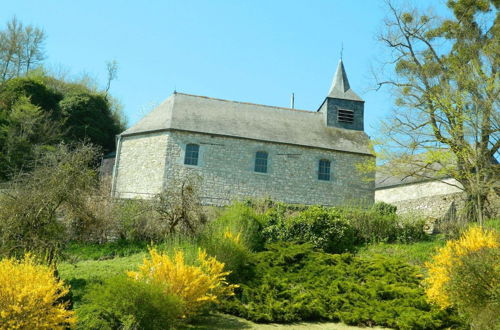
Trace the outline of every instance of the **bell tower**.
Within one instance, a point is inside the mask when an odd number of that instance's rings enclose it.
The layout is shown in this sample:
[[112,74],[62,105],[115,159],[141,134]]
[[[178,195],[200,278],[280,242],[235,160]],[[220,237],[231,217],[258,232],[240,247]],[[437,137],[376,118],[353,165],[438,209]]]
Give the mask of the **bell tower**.
[[340,59],[338,65],[333,81],[332,85],[326,98],[318,111],[324,112],[325,120],[327,126],[354,130],[364,131],[364,102],[350,87],[342,60]]

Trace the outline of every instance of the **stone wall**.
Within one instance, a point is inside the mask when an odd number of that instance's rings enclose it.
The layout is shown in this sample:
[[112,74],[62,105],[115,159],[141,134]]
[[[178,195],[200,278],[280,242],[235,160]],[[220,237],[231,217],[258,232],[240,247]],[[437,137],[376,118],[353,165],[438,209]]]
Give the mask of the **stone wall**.
[[145,135],[141,135],[122,137],[118,145],[117,156],[115,163],[113,189],[113,194],[115,197],[128,198],[146,198],[161,191],[163,187],[165,162],[167,155],[168,134],[163,133],[152,133]]
[[[350,153],[242,139],[176,131],[160,133],[165,137],[159,140],[159,134],[151,137],[145,136],[128,141],[131,137],[123,137],[121,157],[119,161],[116,189],[117,197],[134,197],[129,193],[134,189],[156,193],[161,186],[155,183],[155,189],[147,189],[144,183],[139,184],[132,181],[144,181],[149,172],[154,172],[154,179],[147,178],[149,184],[161,178],[166,188],[171,179],[195,173],[201,177],[201,194],[205,204],[223,205],[237,199],[266,197],[289,203],[333,205],[368,203],[373,203],[374,195],[374,183],[363,181],[354,164],[365,161],[368,156]],[[195,166],[184,165],[185,146],[189,143],[200,144],[199,165]],[[268,166],[268,173],[257,173],[253,171],[256,151],[265,151],[269,153]],[[320,159],[329,159],[331,163],[331,181],[318,181],[318,163]],[[153,170],[151,164],[151,154],[146,150],[156,150],[155,161],[158,167]],[[162,176],[157,172],[158,168],[164,169]],[[144,159],[140,154],[146,154]]]
[[430,181],[377,189],[375,193],[375,201],[381,201],[398,206],[398,213],[417,213],[420,215],[438,218],[444,215],[448,210],[453,201],[460,204],[462,199],[462,193],[461,189],[453,185],[461,186],[455,179],[445,179],[444,182],[438,181]]

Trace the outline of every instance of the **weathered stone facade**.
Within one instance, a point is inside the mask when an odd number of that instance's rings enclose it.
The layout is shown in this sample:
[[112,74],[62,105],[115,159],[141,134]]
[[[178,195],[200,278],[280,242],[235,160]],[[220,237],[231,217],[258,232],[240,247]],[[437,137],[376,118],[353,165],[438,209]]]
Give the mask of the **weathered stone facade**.
[[332,86],[319,111],[309,111],[218,99],[175,92],[160,105],[118,137],[118,147],[113,174],[112,192],[116,198],[149,198],[172,185],[177,185],[189,175],[199,177],[202,203],[212,205],[225,205],[234,200],[249,198],[268,198],[293,204],[352,205],[371,205],[374,200],[374,180],[365,180],[355,165],[374,159],[371,152],[369,138],[363,129],[364,101],[350,88],[342,61],[340,60]]
[[147,198],[156,193],[162,190],[164,183],[164,170],[167,157],[167,151],[168,135],[163,132],[157,132],[144,135],[129,136],[121,139],[118,145],[117,156],[115,163],[113,188],[113,194],[118,197],[129,198]]
[[[177,131],[164,131],[166,132],[125,137],[121,140],[121,150],[116,169],[118,179],[114,188],[115,196],[126,198],[144,197],[158,192],[172,182],[171,178],[178,178],[195,173],[201,177],[201,196],[205,204],[223,205],[237,199],[266,197],[290,203],[334,205],[351,204],[372,204],[374,197],[374,183],[363,179],[354,166],[372,156],[345,152],[236,138]],[[185,146],[189,143],[200,144],[199,161],[198,166],[184,165]],[[258,173],[253,170],[256,151],[265,151],[269,154],[268,173]],[[318,163],[321,158],[331,160],[331,181],[318,181]]]
[[375,193],[375,201],[381,201],[392,204],[398,207],[398,213],[402,214],[407,213],[417,213],[420,215],[438,218],[444,215],[449,209],[452,203],[458,204],[462,204],[462,191],[459,184],[456,180],[449,178],[450,179],[435,180],[399,185],[390,187],[378,188]]

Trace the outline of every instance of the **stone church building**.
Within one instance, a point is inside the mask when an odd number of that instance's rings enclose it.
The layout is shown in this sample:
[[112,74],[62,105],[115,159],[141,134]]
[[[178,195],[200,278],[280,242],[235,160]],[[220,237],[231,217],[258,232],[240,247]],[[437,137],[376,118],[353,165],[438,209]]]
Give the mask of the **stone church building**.
[[356,169],[357,164],[373,158],[370,152],[369,139],[364,130],[364,102],[350,87],[342,61],[340,61],[330,91],[316,111],[309,111],[218,99],[175,92],[136,124],[119,135],[112,184],[113,196],[120,198],[149,198],[185,177],[195,173],[200,179],[200,193],[203,203],[209,205],[223,205],[237,199],[266,197],[288,203],[334,205],[361,203],[374,203],[374,181],[365,179]]

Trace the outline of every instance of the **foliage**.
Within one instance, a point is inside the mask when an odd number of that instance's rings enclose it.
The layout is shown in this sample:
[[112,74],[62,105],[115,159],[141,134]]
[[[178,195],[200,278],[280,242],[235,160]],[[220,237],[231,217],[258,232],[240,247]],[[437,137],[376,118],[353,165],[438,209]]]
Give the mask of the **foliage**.
[[315,251],[310,244],[298,245],[286,243],[268,245],[268,251],[257,253],[255,259],[256,269],[254,278],[242,284],[235,297],[227,299],[222,306],[223,311],[259,322],[288,322],[318,320],[342,321],[348,324],[370,326],[378,325],[406,329],[419,329],[441,328],[458,324],[455,316],[448,311],[442,311],[426,303],[418,269],[397,260],[379,256],[368,259],[361,259],[349,254],[329,254]]
[[223,233],[208,230],[203,232],[197,239],[199,246],[206,250],[208,255],[215,257],[219,261],[224,263],[224,269],[229,272],[227,278],[230,283],[238,283],[253,276],[253,268],[251,262],[252,251],[242,242],[241,233],[236,233],[230,230]]
[[137,272],[128,272],[129,276],[137,280],[149,283],[154,283],[162,287],[165,294],[171,295],[175,295],[181,298],[183,303],[183,315],[186,317],[191,316],[197,313],[209,303],[217,303],[222,297],[233,295],[233,291],[237,286],[228,284],[225,277],[230,273],[223,271],[224,264],[219,262],[213,257],[208,257],[205,251],[199,250],[198,257],[199,266],[192,266],[186,265],[182,251],[177,251],[174,258],[171,258],[167,255],[158,253],[155,249],[150,249],[150,259],[145,259],[143,264]]
[[14,17],[7,23],[6,29],[0,31],[0,82],[19,76],[26,73],[35,68],[44,60],[45,56],[43,49],[43,45],[46,37],[42,29],[31,25],[25,26]]
[[161,287],[151,283],[140,282],[124,277],[108,278],[103,284],[92,286],[83,299],[84,305],[76,311],[79,319],[78,328],[85,329],[160,329],[173,328],[181,315],[182,303],[178,297],[164,293]]
[[233,235],[239,235],[242,244],[252,251],[258,251],[263,249],[264,241],[261,232],[263,228],[263,219],[262,215],[258,214],[254,208],[245,204],[236,202],[225,208],[218,218],[207,225],[208,235],[221,237],[220,236],[228,231]]
[[268,242],[285,241],[294,241],[302,243],[310,242],[315,246],[322,249],[326,252],[339,253],[352,250],[355,244],[356,239],[354,231],[342,213],[337,209],[318,206],[312,206],[294,216],[286,218],[282,208],[271,209],[268,213],[268,221],[266,226],[262,232]]
[[67,304],[60,301],[69,291],[62,281],[55,278],[53,268],[35,263],[32,255],[26,254],[22,260],[6,259],[0,260],[0,328],[5,329],[64,329],[68,326],[74,324],[76,320],[72,311],[67,310]]
[[19,78],[12,79],[1,85],[0,94],[0,109],[7,112],[11,109],[18,100],[23,97],[28,98],[31,103],[45,112],[49,114],[52,119],[58,119],[61,115],[58,104],[63,99],[64,95],[50,88],[39,77],[17,77]]
[[500,87],[498,71],[500,47],[498,40],[500,24],[500,6],[498,0],[449,0],[447,5],[451,14],[445,19],[433,15],[431,9],[420,13],[418,9],[404,10],[395,7],[391,2],[387,0],[389,16],[384,22],[383,32],[378,38],[387,47],[390,55],[383,68],[383,72],[391,72],[395,75],[377,79],[380,86],[388,84],[398,96],[396,103],[397,107],[390,121],[384,123],[382,129],[386,138],[381,154],[388,154],[392,166],[383,166],[389,175],[410,176],[425,179],[439,179],[452,177],[460,183],[457,187],[463,189],[467,197],[468,220],[476,219],[482,223],[488,210],[488,197],[499,185],[498,177],[500,169],[491,158],[498,156],[500,145],[499,99]]
[[377,213],[381,215],[395,215],[397,211],[397,206],[387,203],[380,201],[373,203],[372,209]]
[[81,141],[85,140],[102,147],[104,152],[108,152],[113,150],[115,145],[115,136],[120,133],[122,129],[113,116],[109,102],[104,95],[86,91],[84,92],[74,93],[66,95],[59,105],[62,113],[65,119],[64,124],[66,131],[65,138],[69,141]]
[[[460,299],[454,300],[457,296],[450,293],[450,283],[454,277],[457,284],[456,276],[462,276],[461,272],[454,274],[456,270],[467,266],[462,266],[462,259],[472,254],[480,251],[484,249],[500,249],[500,238],[497,232],[483,229],[479,227],[470,227],[459,239],[448,241],[446,245],[438,250],[438,253],[434,256],[432,261],[426,264],[429,274],[426,280],[427,286],[426,293],[430,301],[444,308],[461,303]],[[483,285],[479,277],[469,285]],[[481,275],[468,272],[467,276],[479,276]],[[478,286],[476,289],[481,290]],[[475,259],[471,256],[471,260]]]
[[66,228],[60,217],[66,210],[80,207],[82,198],[95,182],[95,171],[90,167],[96,156],[96,149],[89,145],[82,145],[73,149],[65,145],[59,145],[55,150],[41,154],[37,161],[35,169],[29,174],[20,175],[10,186],[5,194],[0,195],[0,254],[8,256],[22,254],[26,251],[34,251],[47,256],[50,262],[59,254],[62,247],[69,237],[66,232]]
[[287,213],[287,208],[281,205],[267,209],[263,220],[264,224],[263,235],[267,242],[290,241],[305,243],[312,243],[315,247],[320,248],[326,252],[337,253],[353,251],[359,244],[379,242],[399,242],[408,243],[427,239],[424,229],[424,219],[404,218],[393,213],[381,212],[374,209],[368,210],[356,208],[329,208],[318,206],[303,207],[299,210],[292,213]]
[[500,306],[500,247],[495,248],[485,248],[472,252],[460,257],[460,262],[453,264],[449,274],[451,274],[448,286],[451,289],[448,291],[449,299],[469,320],[473,329],[496,329],[500,322],[500,316],[498,313]]

